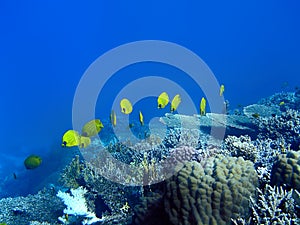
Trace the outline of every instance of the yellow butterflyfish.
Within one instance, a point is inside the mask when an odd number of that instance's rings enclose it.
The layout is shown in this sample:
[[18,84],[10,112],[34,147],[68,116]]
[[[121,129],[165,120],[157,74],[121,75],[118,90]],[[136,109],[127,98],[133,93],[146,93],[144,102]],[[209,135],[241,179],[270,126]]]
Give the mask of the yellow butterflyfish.
[[140,110],[139,113],[139,120],[141,124],[142,127],[144,125],[144,121],[142,112]]
[[65,147],[69,147],[78,146],[80,143],[80,136],[78,132],[73,130],[67,130],[69,131],[65,132],[62,138],[62,146]]
[[81,136],[80,139],[80,146],[81,148],[85,148],[91,144],[91,139],[89,137]]
[[99,119],[95,119],[93,120],[92,120],[88,122],[84,125],[82,129],[82,134],[80,135],[87,137],[91,137],[97,135],[101,130],[104,127],[102,123]]
[[169,97],[167,93],[166,92],[162,92],[159,96],[157,100],[158,106],[159,109],[164,108],[169,102]]
[[220,93],[219,91],[220,96],[222,96],[225,90],[225,86],[222,84],[220,87]]
[[200,115],[202,116],[206,114],[206,99],[203,97],[202,97],[200,105]]
[[177,110],[178,107],[181,102],[181,98],[179,94],[178,94],[176,95],[175,95],[171,103],[171,112],[175,112],[173,111]]
[[121,100],[120,104],[121,110],[121,112],[125,114],[130,114],[132,111],[133,110],[132,105],[130,101],[127,99],[125,98]]
[[116,112],[115,114],[114,110],[112,110],[110,115],[110,119],[111,123],[115,128],[116,125]]

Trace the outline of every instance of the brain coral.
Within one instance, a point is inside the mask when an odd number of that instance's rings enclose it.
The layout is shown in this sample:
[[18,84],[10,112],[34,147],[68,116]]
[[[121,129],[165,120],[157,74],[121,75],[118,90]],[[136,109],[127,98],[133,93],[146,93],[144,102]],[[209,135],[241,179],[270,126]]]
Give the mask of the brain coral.
[[240,157],[226,157],[219,155],[216,157],[208,159],[207,163],[203,167],[200,163],[193,161],[188,163],[174,176],[167,181],[166,190],[166,194],[164,197],[164,205],[170,221],[175,225],[180,224],[195,224],[199,225],[216,224],[220,225],[231,224],[231,218],[237,218],[238,216],[245,217],[249,216],[249,197],[254,195],[258,182],[257,174],[251,161],[246,161]]
[[291,151],[286,154],[282,154],[278,156],[272,168],[271,177],[271,184],[274,185],[285,185],[289,188],[293,188],[298,190],[299,192],[300,190],[300,151]]

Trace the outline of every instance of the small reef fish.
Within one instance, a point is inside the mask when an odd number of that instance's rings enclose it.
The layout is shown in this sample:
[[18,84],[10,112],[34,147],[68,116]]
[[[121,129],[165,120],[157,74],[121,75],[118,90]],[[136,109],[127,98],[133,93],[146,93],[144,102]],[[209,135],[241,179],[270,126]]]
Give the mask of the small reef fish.
[[116,112],[115,114],[114,110],[112,110],[110,115],[110,119],[111,123],[115,128],[116,125]]
[[279,106],[283,106],[285,103],[286,102],[282,101],[279,103]]
[[203,116],[206,114],[206,99],[203,97],[202,97],[200,105],[200,115]]
[[73,130],[67,130],[69,131],[65,132],[62,138],[62,146],[65,147],[69,147],[78,146],[80,143],[80,136],[78,132]]
[[172,112],[176,111],[178,107],[181,102],[181,98],[179,94],[175,95],[171,103],[171,112]]
[[16,173],[13,173],[13,178],[16,179],[17,179],[17,177]]
[[87,137],[92,137],[98,134],[104,126],[103,126],[102,122],[98,119],[93,119],[95,120],[92,120],[88,122],[84,125],[82,129],[82,134],[80,135]]
[[80,146],[81,148],[85,148],[89,146],[91,143],[91,139],[89,137],[81,136],[80,139]]
[[141,126],[144,126],[144,120],[143,115],[141,111],[139,111],[139,119]]
[[220,87],[220,93],[219,91],[220,96],[223,96],[223,94],[225,90],[225,86],[222,84]]
[[131,103],[128,99],[124,98],[125,99],[122,99],[120,103],[121,111],[122,113],[126,114],[130,114],[132,112],[133,108]]
[[160,109],[165,108],[165,107],[169,102],[169,97],[167,93],[166,92],[162,92],[159,96],[157,100],[159,110]]
[[39,167],[42,162],[42,161],[41,157],[40,157],[36,155],[32,155],[28,156],[24,161],[24,164],[27,170],[28,169],[34,169],[38,167]]
[[71,147],[78,146],[82,148],[85,148],[90,145],[91,141],[92,140],[88,137],[84,136],[80,136],[78,132],[73,130],[69,130],[63,135],[62,142],[62,146],[65,147]]
[[260,114],[256,113],[253,113],[252,116],[257,119],[260,117]]

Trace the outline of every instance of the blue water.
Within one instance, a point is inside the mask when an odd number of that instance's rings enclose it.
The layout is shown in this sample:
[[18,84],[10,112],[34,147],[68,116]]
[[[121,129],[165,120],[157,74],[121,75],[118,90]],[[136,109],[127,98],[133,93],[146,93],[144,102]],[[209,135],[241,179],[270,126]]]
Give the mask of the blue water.
[[[43,161],[45,176],[55,170],[57,158],[62,157],[65,151],[73,151],[60,148],[62,134],[68,129],[72,129],[72,103],[76,88],[84,72],[94,60],[111,49],[129,42],[143,40],[162,40],[176,43],[189,49],[203,59],[215,75],[219,83],[224,83],[226,88],[224,95],[233,109],[239,104],[245,105],[254,103],[260,99],[284,90],[294,90],[295,86],[299,86],[300,63],[300,14],[299,16],[300,4],[297,0],[285,1],[274,0],[258,1],[168,1],[102,1],[97,0],[83,1],[66,1],[50,0],[46,1],[30,0],[26,1],[2,0],[0,4],[0,68],[1,80],[0,99],[1,147],[0,176],[2,180],[14,172],[22,174],[22,178],[40,176],[41,172],[25,171],[23,160],[29,154],[36,153],[48,159]],[[132,75],[112,78],[103,91],[96,108],[97,116],[102,119],[108,117],[114,97],[128,82],[146,75],[151,71],[169,77],[176,73],[176,81],[182,84],[197,105],[204,94],[197,87],[173,68],[163,68],[141,65],[134,69],[128,68]],[[143,110],[147,122],[153,116],[160,116],[156,109],[154,97],[139,102],[137,106]]]

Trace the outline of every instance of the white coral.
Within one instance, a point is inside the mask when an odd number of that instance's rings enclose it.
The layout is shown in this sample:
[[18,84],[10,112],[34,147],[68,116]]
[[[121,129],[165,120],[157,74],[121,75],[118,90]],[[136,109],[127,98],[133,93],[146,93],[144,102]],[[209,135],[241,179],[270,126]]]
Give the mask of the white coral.
[[294,211],[299,207],[294,199],[293,195],[294,191],[298,199],[300,195],[298,191],[293,189],[289,191],[284,190],[282,186],[278,187],[273,187],[267,184],[264,192],[258,188],[257,190],[259,195],[257,200],[255,200],[250,197],[250,200],[252,208],[252,216],[247,222],[244,218],[232,219],[233,225],[249,225],[251,224],[264,225],[287,224],[285,225],[299,224],[299,219]]
[[[64,211],[65,214],[77,216],[82,216],[86,218],[88,218],[82,223],[85,224],[91,224],[102,220],[98,218],[97,218],[94,212],[89,212],[87,206],[86,201],[84,196],[87,192],[88,191],[84,188],[80,187],[76,189],[71,189],[71,194],[60,191],[58,191],[57,196],[62,199],[64,203],[67,207]],[[65,223],[65,218],[59,216],[59,220]]]

